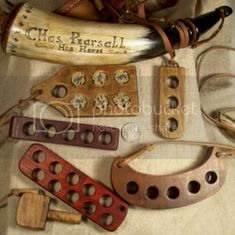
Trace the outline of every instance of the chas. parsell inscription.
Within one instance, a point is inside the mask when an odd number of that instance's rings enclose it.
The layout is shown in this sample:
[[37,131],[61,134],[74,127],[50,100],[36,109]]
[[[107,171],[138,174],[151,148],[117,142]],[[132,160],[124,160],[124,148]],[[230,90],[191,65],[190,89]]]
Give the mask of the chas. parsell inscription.
[[124,37],[114,36],[109,36],[110,39],[96,40],[87,38],[83,38],[86,36],[78,32],[69,32],[67,39],[63,36],[58,35],[54,35],[50,33],[49,29],[45,28],[31,27],[25,31],[25,36],[28,40],[36,42],[34,44],[36,47],[50,49],[65,51],[74,51],[82,53],[90,53],[105,54],[103,53],[112,54],[127,54]]

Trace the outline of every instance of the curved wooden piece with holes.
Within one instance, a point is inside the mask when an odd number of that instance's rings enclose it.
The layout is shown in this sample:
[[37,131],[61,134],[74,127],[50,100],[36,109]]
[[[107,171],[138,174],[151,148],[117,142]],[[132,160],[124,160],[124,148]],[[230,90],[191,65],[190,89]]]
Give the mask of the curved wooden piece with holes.
[[10,132],[9,136],[15,139],[19,139],[49,143],[83,147],[100,149],[107,150],[117,150],[118,146],[119,138],[119,129],[111,127],[84,124],[68,122],[57,121],[42,119],[22,117],[13,117],[11,121]]
[[[38,90],[42,92],[36,99],[51,106],[67,117],[83,117],[106,116],[136,116],[139,111],[137,76],[135,66],[81,66],[79,67],[64,67],[49,79],[33,86],[31,93],[38,91]],[[116,102],[116,98],[121,94],[128,100],[123,103],[123,107]],[[84,96],[84,106],[78,107],[79,103],[82,99]],[[99,102],[103,107],[97,106]],[[102,95],[103,99],[100,98]]]
[[165,209],[183,207],[198,202],[215,194],[221,188],[224,183],[226,174],[226,163],[224,158],[218,158],[216,155],[217,152],[222,152],[217,148],[210,148],[205,161],[196,169],[184,173],[166,176],[158,176],[142,174],[137,172],[128,166],[120,168],[117,166],[124,158],[117,158],[114,162],[112,166],[111,178],[113,187],[120,197],[129,203],[141,207],[153,209]]
[[[120,199],[109,189],[91,178],[45,147],[44,146],[35,144],[30,147],[21,160],[19,166],[20,169],[23,174],[35,182],[73,208],[90,219],[97,224],[109,231],[115,231],[121,224],[126,216],[128,208],[126,204]],[[77,183],[70,181],[71,175],[78,177]],[[44,159],[37,159],[36,156],[40,153],[44,153]],[[60,165],[60,170],[58,171],[53,168],[55,163]],[[105,202],[105,198],[108,198],[112,201],[108,203]],[[90,188],[93,187],[92,193],[89,193],[88,188]],[[41,171],[41,177],[37,176]]]

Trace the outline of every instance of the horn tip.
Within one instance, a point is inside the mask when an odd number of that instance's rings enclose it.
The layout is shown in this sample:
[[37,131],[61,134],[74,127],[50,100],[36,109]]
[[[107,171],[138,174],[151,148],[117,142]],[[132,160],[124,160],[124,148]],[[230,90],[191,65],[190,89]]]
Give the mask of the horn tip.
[[233,9],[231,7],[227,6],[222,6],[216,9],[217,10],[223,10],[223,11],[225,15],[225,17],[226,17],[230,16],[233,12]]

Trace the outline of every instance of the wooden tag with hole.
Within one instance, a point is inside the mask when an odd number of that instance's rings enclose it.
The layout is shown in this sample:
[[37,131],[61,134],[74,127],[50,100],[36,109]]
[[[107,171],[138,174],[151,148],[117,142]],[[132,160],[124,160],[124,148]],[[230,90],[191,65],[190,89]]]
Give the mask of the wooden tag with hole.
[[62,69],[48,80],[42,82],[33,86],[31,92],[33,93],[39,90],[42,92],[36,99],[49,105],[56,109],[66,117],[85,117],[108,116],[134,116],[138,115],[139,109],[138,95],[137,78],[136,70],[135,66],[84,66],[82,67],[66,67]]
[[176,139],[182,137],[184,133],[184,113],[185,91],[185,69],[181,67],[160,67],[160,90],[159,119],[159,131],[164,138],[172,139]]

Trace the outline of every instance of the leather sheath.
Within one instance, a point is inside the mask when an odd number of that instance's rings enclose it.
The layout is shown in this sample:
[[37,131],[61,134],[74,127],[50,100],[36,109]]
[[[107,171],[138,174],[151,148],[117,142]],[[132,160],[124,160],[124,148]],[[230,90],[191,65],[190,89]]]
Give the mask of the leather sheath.
[[[110,22],[118,22],[119,20],[117,16],[112,12],[102,0],[67,0],[64,4],[54,11],[54,13],[61,15],[87,20],[97,21]],[[121,14],[125,1],[123,0],[106,0],[106,1],[113,9]],[[144,4],[140,4],[136,9],[131,9],[131,11],[133,11],[139,15],[140,17],[144,18],[145,16]]]
[[91,1],[87,0],[67,0],[64,4],[54,11],[54,13],[61,15],[68,16],[81,19],[87,20],[98,21],[99,19],[99,15],[94,5]]
[[[109,9],[103,0],[67,0],[64,4],[55,10],[54,13],[61,15],[87,20],[97,21],[110,22],[119,22],[119,18]],[[134,6],[130,5],[130,10],[142,18],[146,18],[146,11],[151,12],[157,10],[161,10],[165,8],[171,7],[177,4],[178,0],[147,0],[147,1]],[[125,10],[124,3],[125,5],[125,0],[105,0],[112,8],[120,14],[122,14],[122,11]]]

